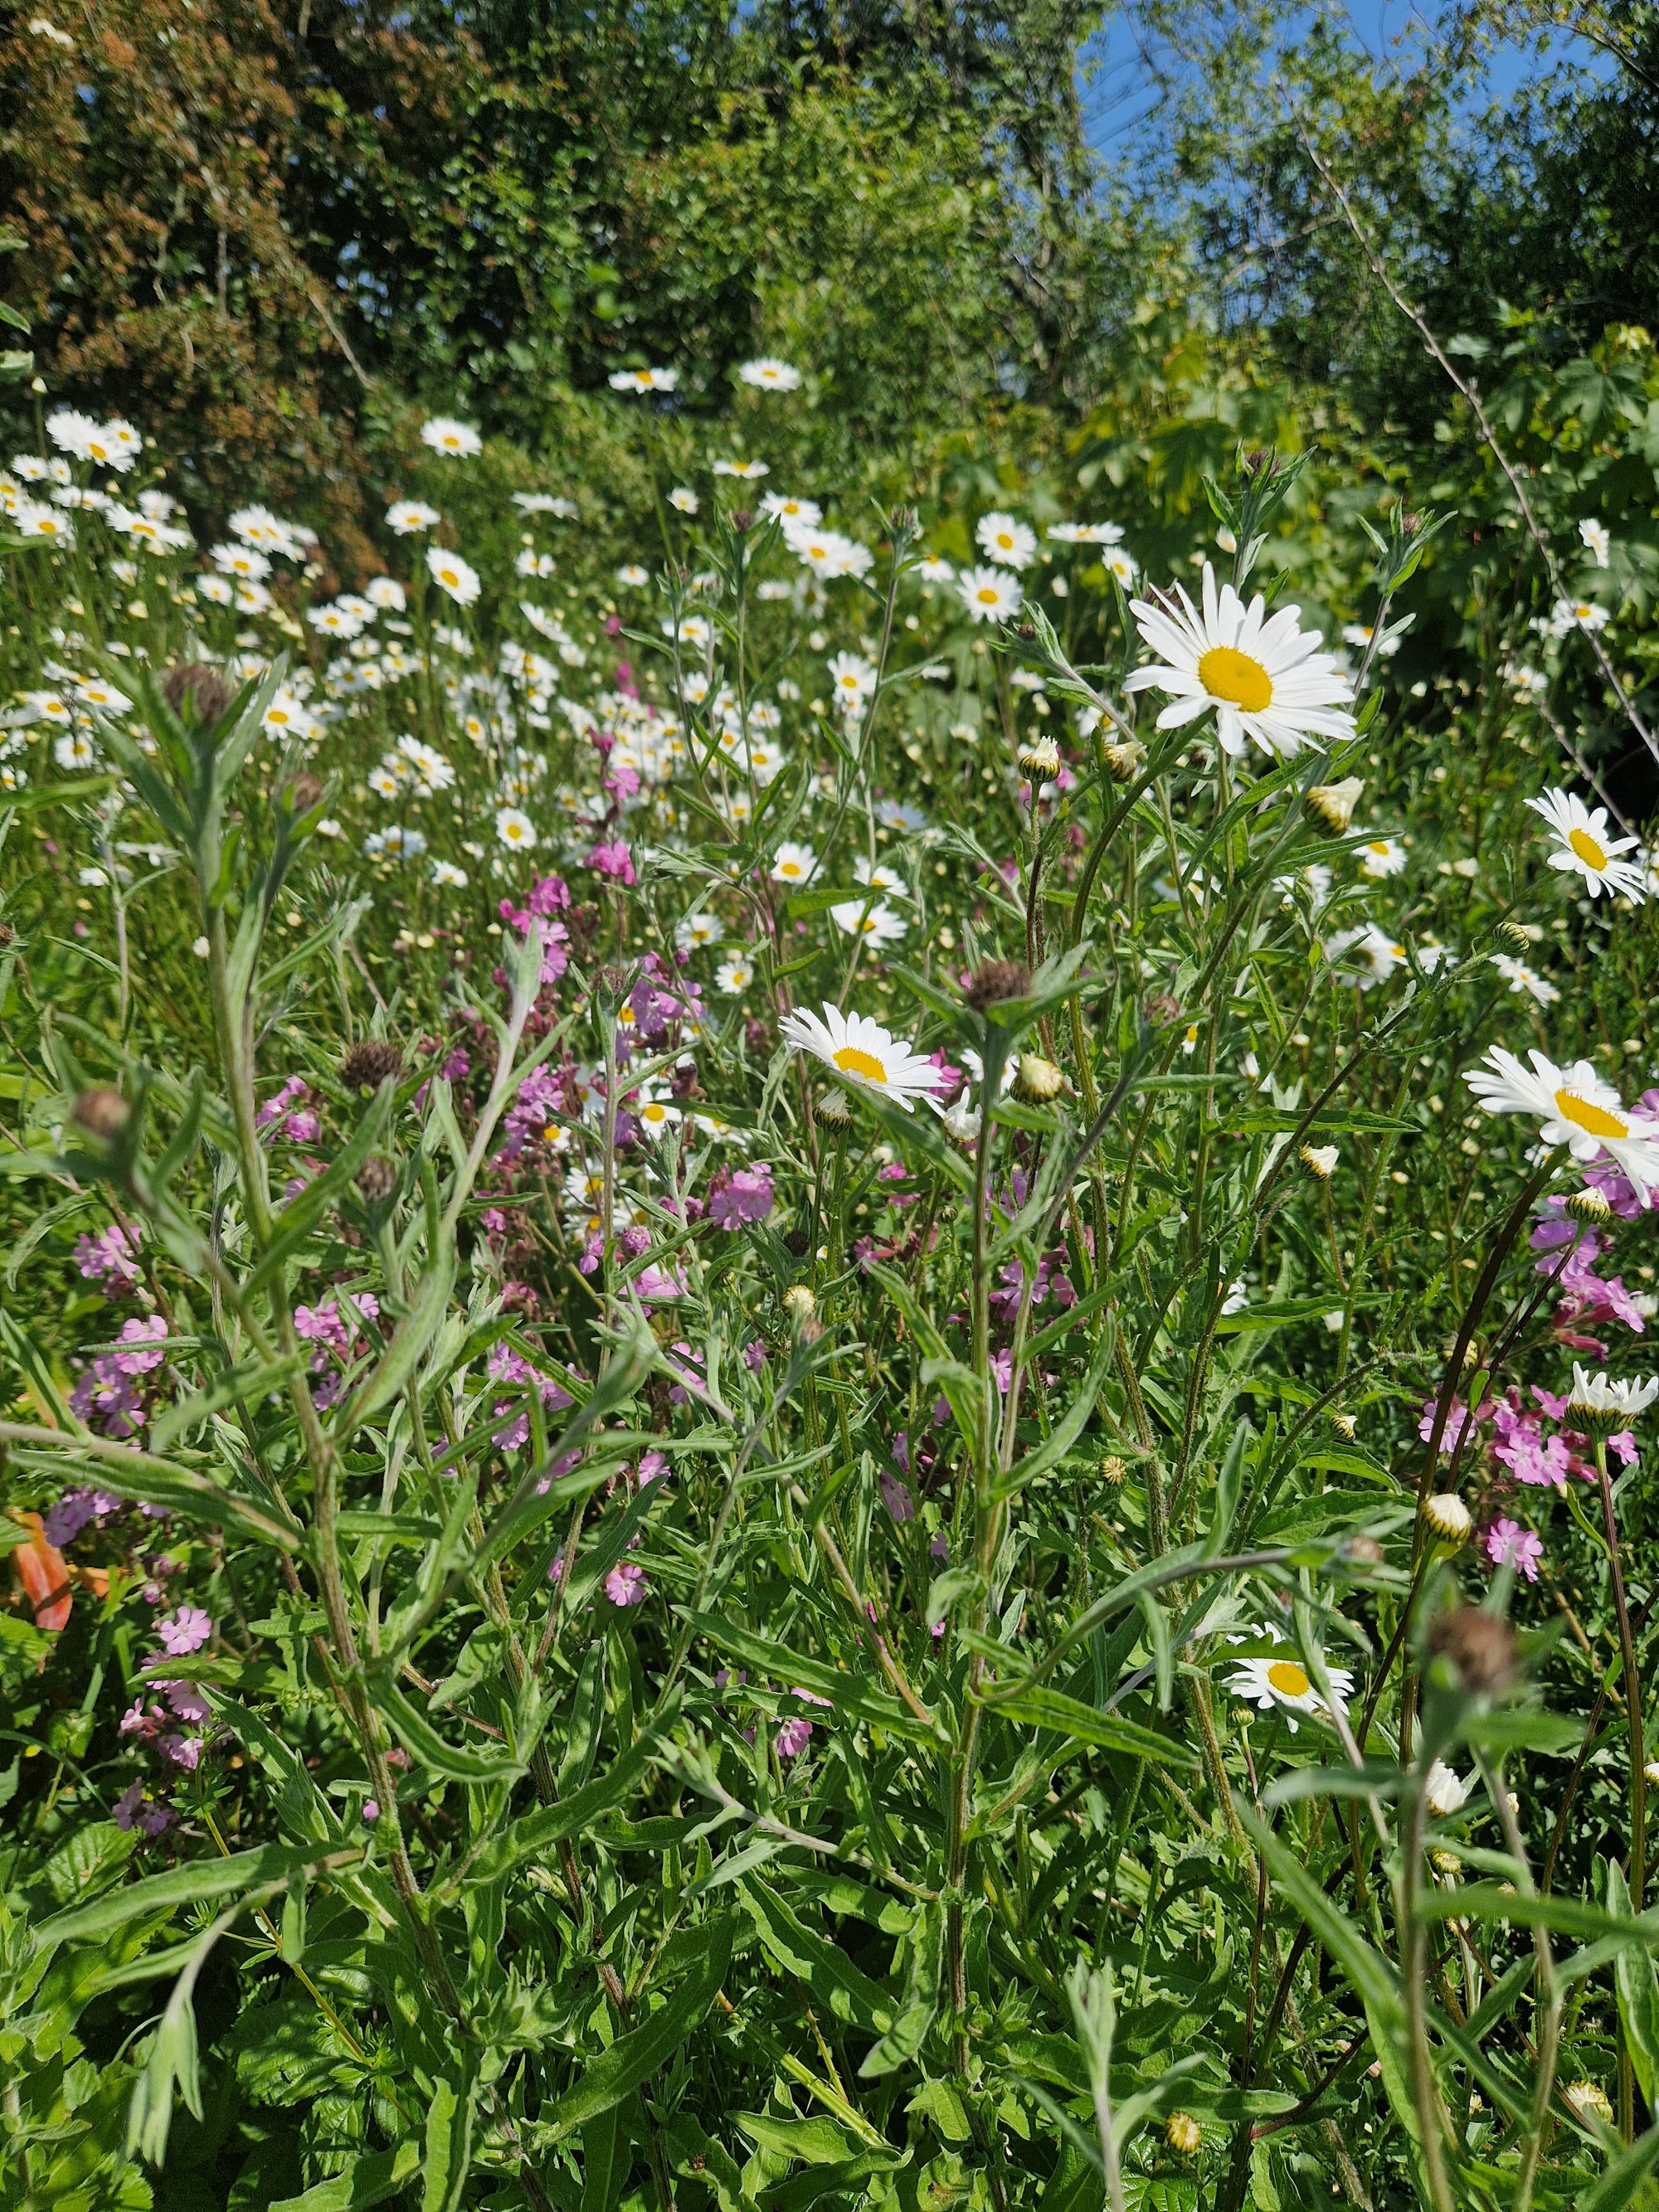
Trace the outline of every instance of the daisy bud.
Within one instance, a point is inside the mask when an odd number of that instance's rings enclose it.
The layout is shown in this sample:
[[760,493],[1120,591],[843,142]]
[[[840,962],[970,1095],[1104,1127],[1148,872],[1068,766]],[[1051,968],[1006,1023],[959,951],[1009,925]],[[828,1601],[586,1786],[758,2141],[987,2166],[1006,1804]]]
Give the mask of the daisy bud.
[[852,1110],[846,1095],[839,1090],[830,1090],[818,1102],[817,1111],[819,1118],[834,1126],[843,1127],[851,1122]]
[[1659,1760],[1650,1759],[1644,1763],[1644,1772],[1646,1778],[1650,1783],[1659,1784]]
[[1016,1088],[1022,1097],[1032,1103],[1045,1103],[1057,1097],[1065,1086],[1065,1079],[1060,1069],[1053,1063],[1039,1055],[1027,1053],[1020,1054]]
[[1364,787],[1362,779],[1350,777],[1334,784],[1314,786],[1306,793],[1306,807],[1316,820],[1337,836],[1345,836],[1349,831],[1355,809]]
[[1133,780],[1146,759],[1146,750],[1137,741],[1104,745],[1102,757],[1109,775],[1120,784],[1127,784]]
[[131,1115],[131,1106],[118,1091],[106,1085],[83,1091],[76,1100],[71,1110],[71,1120],[89,1135],[106,1142],[113,1141],[118,1135]]
[[1339,1148],[1334,1145],[1318,1146],[1304,1144],[1299,1147],[1297,1158],[1304,1167],[1316,1181],[1326,1182],[1331,1179],[1339,1158]]
[[1454,1876],[1461,1871],[1462,1862],[1456,1854],[1443,1848],[1436,1848],[1429,1853],[1431,1864],[1436,1871],[1448,1877]]
[[1424,1517],[1429,1527],[1443,1540],[1456,1545],[1466,1541],[1473,1525],[1472,1515],[1462,1498],[1455,1493],[1431,1494],[1424,1504]]
[[782,1303],[784,1310],[795,1322],[803,1326],[815,1316],[817,1309],[815,1295],[810,1287],[805,1285],[792,1285],[784,1294]]
[[1060,758],[1057,743],[1051,738],[1042,736],[1023,740],[1017,750],[1019,767],[1031,777],[1050,781],[1059,773]]
[[941,1126],[946,1134],[957,1143],[969,1144],[977,1142],[983,1121],[981,1113],[970,1106],[964,1097],[957,1100],[942,1116]]
[[1333,1427],[1347,1441],[1354,1441],[1357,1434],[1357,1424],[1355,1417],[1346,1413],[1333,1411],[1329,1416]]
[[1608,1434],[1628,1426],[1659,1395],[1659,1382],[1651,1377],[1641,1383],[1613,1379],[1599,1370],[1591,1374],[1576,1362],[1568,1411],[1576,1426],[1593,1434]]
[[963,993],[966,1003],[981,1012],[992,1004],[1025,996],[1030,989],[1031,973],[1022,963],[1012,960],[985,961],[975,971]]
[[1496,925],[1495,934],[1514,954],[1523,957],[1530,946],[1525,928],[1513,920],[1505,920]]
[[1582,2118],[1587,2121],[1595,2120],[1610,2129],[1613,2120],[1613,2106],[1605,2090],[1597,2082],[1580,2081],[1567,2087],[1563,2092],[1565,2099]]
[[1166,2142],[1171,2149],[1182,2155],[1193,2155],[1201,2148],[1202,2132],[1199,2121],[1192,2115],[1184,2112],[1177,2112],[1170,2115],[1166,2128]]
[[1613,1208],[1601,1190],[1591,1186],[1571,1194],[1565,1200],[1565,1211],[1579,1222],[1600,1225],[1613,1218]]
[[1497,1695],[1514,1686],[1520,1673],[1519,1650],[1514,1632],[1507,1622],[1474,1607],[1460,1607],[1438,1614],[1431,1624],[1427,1640],[1430,1656],[1448,1661],[1459,1687],[1468,1695]]

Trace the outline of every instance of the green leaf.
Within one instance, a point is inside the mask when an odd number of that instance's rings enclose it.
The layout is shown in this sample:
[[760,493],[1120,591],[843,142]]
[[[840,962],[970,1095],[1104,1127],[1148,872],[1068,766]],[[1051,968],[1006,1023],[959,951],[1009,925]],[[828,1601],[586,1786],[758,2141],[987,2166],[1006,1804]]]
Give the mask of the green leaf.
[[164,1411],[151,1425],[150,1449],[159,1454],[166,1451],[178,1438],[188,1435],[215,1414],[233,1405],[258,1401],[283,1388],[305,1368],[305,1356],[296,1354],[266,1363],[255,1358],[225,1369],[208,1389]]
[[[735,2114],[733,2123],[739,2131],[757,2146],[790,2160],[817,2166],[844,2162],[859,2155],[863,2149],[832,2118],[819,2114],[805,2119],[786,2120],[775,2114],[745,2112]],[[891,2163],[899,2164],[902,2154],[895,2150]]]
[[[1632,2067],[1645,2102],[1652,2108],[1656,2081],[1659,2079],[1659,1988],[1652,1960],[1644,1950],[1626,1945],[1618,1953],[1614,1969],[1618,2008]],[[1608,1861],[1607,1881],[1607,1905],[1609,1914],[1620,1920],[1631,1917],[1631,1900],[1624,1875],[1615,1861]]]
[[868,2034],[886,2034],[895,2023],[900,2002],[856,1967],[834,1943],[805,1925],[785,1902],[758,1877],[751,1875],[744,1879],[738,1893],[769,1954],[786,1971],[794,1975],[831,2014]]
[[[49,1948],[63,1943],[101,1939],[131,1919],[183,1905],[198,1904],[257,1887],[285,1885],[291,1874],[334,1863],[333,1856],[321,1858],[314,1850],[271,1844],[258,1850],[181,1864],[112,1893],[91,1903],[49,1917],[33,1931],[36,1946]],[[349,1863],[362,1856],[356,1848],[341,1855]]]
[[615,1760],[605,1772],[560,1802],[522,1816],[480,1852],[475,1878],[484,1884],[499,1879],[530,1861],[541,1858],[553,1845],[590,1827],[633,1791],[651,1763],[653,1738],[644,1735]]
[[410,2136],[389,2152],[352,2156],[341,2173],[320,2183],[297,2196],[270,2204],[268,2212],[362,2212],[400,2194],[422,2170],[422,2154],[421,2142]]
[[510,1753],[473,1753],[450,1745],[412,1705],[387,1668],[371,1673],[372,1693],[376,1705],[411,1757],[434,1773],[465,1783],[490,1784],[513,1780],[524,1772],[526,1761]]
[[1574,2200],[1574,2212],[1616,2212],[1631,2202],[1639,2185],[1659,2160],[1659,2126],[1654,2126],[1614,2159],[1600,2179],[1579,2193]]
[[1098,1710],[1043,1684],[1028,1684],[1005,1699],[985,1700],[1000,1717],[1024,1725],[1058,1731],[1086,1744],[1168,1766],[1197,1769],[1201,1762],[1197,1753],[1164,1735]]
[[994,1494],[1000,1498],[1012,1498],[1032,1480],[1058,1462],[1073,1447],[1093,1413],[1114,1350],[1113,1329],[1106,1328],[1094,1358],[1071,1407],[1042,1442],[1008,1472],[994,1479]]
[[621,2106],[611,2106],[590,2121],[581,2130],[582,2187],[580,2212],[613,2212],[620,2199],[629,2172],[629,2148],[627,2134],[621,2125]]
[[870,1687],[860,1677],[827,1663],[805,1657],[716,1616],[689,1613],[684,1616],[694,1632],[726,1653],[768,1674],[787,1688],[804,1687],[827,1698],[837,1713],[848,1717],[869,1721],[893,1733],[930,1743],[939,1740],[938,1727],[926,1723],[899,1701]]
[[398,1327],[383,1355],[343,1413],[333,1431],[336,1446],[342,1446],[362,1425],[400,1395],[446,1316],[458,1265],[453,1237],[429,1265],[417,1288],[414,1305]]
[[543,2139],[553,2143],[586,2127],[595,2118],[623,2101],[669,2059],[690,2036],[713,2003],[729,1966],[733,1932],[732,1919],[728,1914],[706,1923],[698,1931],[701,1949],[673,1996],[586,2066],[580,2081],[561,2098],[539,2126]]
[[447,2073],[438,2075],[432,2090],[425,2124],[420,2212],[458,2212],[471,2167],[471,2131],[477,2084],[470,2066],[458,2082]]

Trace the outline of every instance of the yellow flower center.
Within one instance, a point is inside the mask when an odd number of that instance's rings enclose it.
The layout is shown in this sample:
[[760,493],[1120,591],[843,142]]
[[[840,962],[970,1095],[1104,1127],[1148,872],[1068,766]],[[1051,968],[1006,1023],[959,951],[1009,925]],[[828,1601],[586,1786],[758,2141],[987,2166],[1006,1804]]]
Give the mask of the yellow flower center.
[[1210,696],[1251,712],[1261,712],[1271,705],[1273,695],[1272,681],[1267,671],[1257,659],[1231,647],[1220,646],[1211,648],[1199,659],[1198,677]]
[[1310,1678],[1301,1667],[1285,1661],[1277,1661],[1267,1668],[1267,1678],[1271,1687],[1283,1696],[1295,1698],[1305,1696],[1310,1689]]
[[1623,1139],[1628,1135],[1628,1126],[1622,1117],[1583,1098],[1563,1088],[1554,1093],[1554,1103],[1558,1115],[1563,1119],[1580,1127],[1593,1136],[1604,1139]]
[[1603,848],[1586,830],[1575,827],[1569,834],[1568,842],[1574,854],[1589,866],[1598,872],[1607,869],[1608,857]]
[[990,605],[996,605],[999,595],[995,588],[989,586],[981,586],[975,596],[981,604]]
[[834,1064],[842,1071],[878,1084],[885,1084],[887,1078],[884,1065],[874,1056],[857,1048],[848,1045],[837,1049],[832,1056]]

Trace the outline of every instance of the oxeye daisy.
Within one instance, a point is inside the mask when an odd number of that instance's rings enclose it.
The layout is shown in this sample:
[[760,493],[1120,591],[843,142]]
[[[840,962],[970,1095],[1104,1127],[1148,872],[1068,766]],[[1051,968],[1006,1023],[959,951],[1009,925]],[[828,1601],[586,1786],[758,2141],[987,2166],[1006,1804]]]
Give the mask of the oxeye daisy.
[[386,518],[388,527],[398,536],[413,534],[432,527],[441,520],[438,510],[418,500],[396,501],[387,509]]
[[1371,880],[1380,880],[1400,873],[1406,868],[1407,857],[1404,845],[1390,836],[1368,841],[1358,849],[1358,858],[1362,874]]
[[1604,890],[1641,902],[1648,894],[1644,871],[1636,862],[1618,857],[1638,849],[1638,840],[1633,836],[1617,838],[1609,836],[1606,809],[1589,810],[1577,794],[1558,787],[1525,803],[1543,817],[1559,842],[1549,856],[1550,867],[1581,876],[1594,898]]
[[426,557],[427,566],[434,580],[447,595],[461,605],[471,605],[478,598],[481,586],[478,573],[458,555],[444,549],[435,547],[428,549]]
[[915,1097],[931,1097],[939,1076],[933,1060],[916,1055],[909,1041],[896,1040],[885,1028],[867,1016],[845,1014],[831,1002],[825,1002],[822,1017],[805,1010],[787,1015],[780,1027],[783,1041],[836,1068],[844,1082],[895,1100],[908,1113]]
[[762,501],[762,512],[769,518],[777,518],[787,526],[792,524],[806,528],[816,528],[822,521],[822,509],[815,501],[778,493],[768,493]]
[[908,924],[883,901],[868,906],[854,899],[836,905],[830,910],[838,929],[877,945],[894,941],[904,936]]
[[774,357],[761,357],[742,364],[738,372],[740,380],[752,388],[781,392],[789,392],[797,389],[800,382],[800,373],[792,366]]
[[739,954],[724,960],[716,969],[715,986],[721,993],[729,995],[739,995],[748,989],[754,981],[756,973],[753,963]]
[[982,516],[975,527],[976,542],[992,563],[1019,571],[1028,565],[1036,553],[1036,538],[1030,526],[1003,513],[994,512]]
[[538,841],[534,826],[525,814],[514,808],[502,807],[495,811],[495,834],[501,843],[512,848],[526,850],[532,848]]
[[1023,588],[1016,574],[998,567],[975,566],[963,571],[957,581],[957,592],[974,623],[990,621],[1008,622],[1018,612],[1023,599]]
[[1467,1073],[1463,1079],[1488,1113],[1523,1113],[1539,1117],[1540,1141],[1548,1147],[1566,1144],[1573,1158],[1587,1164],[1604,1152],[1618,1165],[1645,1206],[1659,1182],[1659,1125],[1626,1113],[1615,1090],[1601,1079],[1589,1060],[1560,1067],[1535,1048],[1529,1051],[1530,1070],[1514,1054],[1496,1047],[1486,1054],[1487,1065]]
[[809,881],[817,867],[817,856],[809,846],[787,842],[779,845],[770,872],[772,880],[794,884],[802,884]]
[[434,451],[454,458],[474,458],[482,451],[482,441],[475,428],[452,418],[436,417],[425,422],[420,433],[422,442]]
[[[1256,1705],[1261,1711],[1284,1711],[1291,1733],[1296,1733],[1298,1724],[1294,1714],[1322,1714],[1327,1709],[1305,1667],[1286,1646],[1268,1655],[1242,1659],[1227,1681],[1229,1692]],[[1353,1683],[1351,1671],[1330,1666],[1327,1671],[1332,1688],[1340,1701],[1346,1700]],[[1278,1643],[1271,1628],[1264,1628],[1262,1635]]]
[[1315,633],[1298,629],[1299,606],[1289,605],[1269,614],[1260,593],[1246,606],[1230,583],[1218,589],[1213,568],[1205,563],[1200,613],[1179,583],[1154,599],[1131,602],[1142,638],[1160,659],[1133,672],[1125,688],[1132,691],[1154,687],[1174,699],[1157,719],[1160,729],[1182,727],[1211,708],[1216,713],[1218,738],[1224,752],[1238,756],[1251,739],[1271,757],[1293,757],[1304,744],[1345,738],[1353,734],[1350,684]]
[[678,371],[668,368],[648,367],[613,372],[608,379],[611,388],[621,392],[641,393],[673,391],[678,382]]

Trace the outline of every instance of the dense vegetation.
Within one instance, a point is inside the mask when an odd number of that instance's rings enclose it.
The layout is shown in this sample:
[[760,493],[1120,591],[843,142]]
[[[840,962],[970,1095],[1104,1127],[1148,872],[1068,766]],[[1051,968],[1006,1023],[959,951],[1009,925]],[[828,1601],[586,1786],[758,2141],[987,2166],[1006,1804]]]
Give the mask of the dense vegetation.
[[1647,2205],[1659,2200],[1659,1908],[1650,1907],[1655,1401],[1643,1351],[1659,1300],[1659,1057],[1654,1054],[1659,366],[1650,331],[1655,32],[1644,7],[1576,19],[1603,70],[1544,67],[1498,113],[1479,96],[1493,40],[1544,19],[1468,10],[1379,70],[1328,21],[1170,9],[1141,22],[1187,64],[1119,164],[1090,147],[1088,9],[265,6],[125,0],[6,29],[0,663],[0,2203],[34,2207],[894,2212]]

